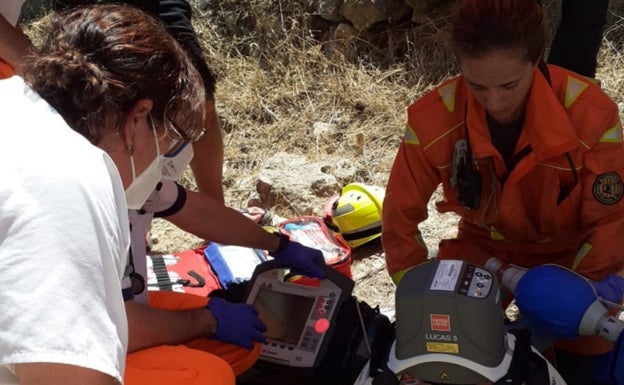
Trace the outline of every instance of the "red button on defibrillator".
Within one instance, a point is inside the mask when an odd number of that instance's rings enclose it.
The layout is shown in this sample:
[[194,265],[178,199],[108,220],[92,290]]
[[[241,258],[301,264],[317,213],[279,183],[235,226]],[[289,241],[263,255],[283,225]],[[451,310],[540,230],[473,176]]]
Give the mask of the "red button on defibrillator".
[[327,331],[330,325],[329,319],[325,318],[320,318],[315,322],[314,327],[316,333],[321,334]]

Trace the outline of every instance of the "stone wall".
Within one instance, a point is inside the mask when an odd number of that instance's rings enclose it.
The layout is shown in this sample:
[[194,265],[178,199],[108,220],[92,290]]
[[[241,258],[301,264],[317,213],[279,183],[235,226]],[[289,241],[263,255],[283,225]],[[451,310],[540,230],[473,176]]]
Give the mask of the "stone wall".
[[[409,19],[417,21],[425,15],[432,9],[453,0],[312,0],[313,6],[318,15],[324,19],[333,22],[350,24],[340,27],[344,29],[353,29],[360,32],[366,30],[373,25],[380,22],[387,22],[391,23]],[[22,19],[28,21],[40,16],[51,9],[54,0],[27,0],[23,9]],[[197,0],[200,5],[205,1]]]
[[319,16],[326,20],[338,23],[346,23],[350,26],[343,26],[342,29],[353,29],[359,33],[366,30],[375,24],[382,22],[392,23],[410,19],[414,21],[418,21],[431,10],[453,0],[313,0],[313,6]]

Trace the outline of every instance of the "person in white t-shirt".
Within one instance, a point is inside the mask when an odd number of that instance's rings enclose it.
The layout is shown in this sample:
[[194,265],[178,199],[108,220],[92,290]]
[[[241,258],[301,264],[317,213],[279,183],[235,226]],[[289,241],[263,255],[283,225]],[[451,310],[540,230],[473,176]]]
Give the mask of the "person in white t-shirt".
[[[0,366],[12,370],[21,385],[122,384],[127,350],[136,331],[127,322],[122,292],[122,279],[127,273],[127,259],[129,247],[128,205],[142,205],[160,178],[162,155],[179,140],[195,141],[202,135],[205,111],[204,93],[199,76],[180,47],[157,22],[136,9],[118,6],[96,6],[52,19],[49,33],[40,51],[29,59],[18,76],[0,81],[0,180],[0,267],[3,278],[0,282]],[[232,384],[235,379],[227,363],[215,356],[210,365],[223,367],[222,377],[213,382]],[[214,320],[205,309],[205,315],[196,319],[197,327],[214,331]]]
[[[123,356],[127,342],[127,330],[123,305],[119,295],[129,238],[124,225],[124,190],[111,158],[76,132],[18,77],[0,81],[0,105],[3,124],[0,133],[0,177],[3,181],[0,186],[0,267],[3,276],[0,285],[0,364],[15,365],[21,380],[25,371],[46,377],[62,365],[77,365],[99,371],[118,380],[123,368]],[[34,370],[34,362],[48,362],[58,364],[48,369]]]

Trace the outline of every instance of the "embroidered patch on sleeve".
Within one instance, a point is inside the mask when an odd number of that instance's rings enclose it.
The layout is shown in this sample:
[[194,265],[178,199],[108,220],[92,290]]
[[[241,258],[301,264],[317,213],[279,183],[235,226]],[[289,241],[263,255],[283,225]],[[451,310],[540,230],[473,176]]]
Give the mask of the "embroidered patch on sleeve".
[[593,194],[597,201],[605,205],[612,205],[620,201],[623,195],[623,185],[621,177],[616,172],[609,172],[598,175],[593,186]]

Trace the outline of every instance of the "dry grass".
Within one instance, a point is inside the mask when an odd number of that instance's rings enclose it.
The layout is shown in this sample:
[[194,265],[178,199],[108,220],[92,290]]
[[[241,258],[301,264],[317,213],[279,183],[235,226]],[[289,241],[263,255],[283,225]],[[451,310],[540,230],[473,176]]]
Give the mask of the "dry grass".
[[[213,0],[207,12],[196,8],[194,20],[208,62],[218,78],[216,100],[224,131],[225,149],[224,180],[227,204],[243,208],[255,191],[255,178],[262,163],[278,150],[305,155],[310,162],[323,161],[335,168],[342,159],[349,162],[357,169],[351,179],[339,179],[340,183],[361,182],[384,186],[387,180],[390,168],[403,133],[406,107],[440,81],[456,73],[457,69],[446,41],[450,8],[441,9],[420,22],[377,27],[357,38],[349,40],[331,40],[331,26],[314,15],[307,0]],[[600,55],[598,75],[606,92],[624,109],[624,1],[613,1]],[[358,282],[356,293],[371,304],[393,304],[393,287],[385,273],[383,260],[378,247],[370,250],[368,258],[354,264],[353,270]],[[160,242],[156,245],[158,251],[173,251],[192,247],[202,241],[159,221],[153,229]],[[439,216],[430,204],[430,219],[421,226],[427,244],[433,249],[440,238],[454,236],[456,219],[453,215]],[[548,2],[548,11],[555,25],[558,17],[559,1]],[[315,122],[328,123],[334,130],[316,135],[313,128]],[[297,213],[285,208],[277,208],[279,216],[288,217]],[[26,30],[36,35],[37,23]],[[192,176],[186,175],[186,184],[193,185]]]
[[[254,178],[264,160],[278,150],[304,155],[312,162],[323,161],[335,167],[341,159],[347,159],[357,170],[350,180],[338,180],[342,183],[357,182],[385,185],[390,167],[403,132],[406,106],[440,81],[458,72],[446,41],[450,8],[441,9],[420,22],[378,27],[354,39],[343,41],[329,39],[331,26],[313,15],[307,0],[268,2],[264,0],[226,0],[212,3],[208,12],[196,9],[195,22],[208,62],[218,76],[217,102],[225,134],[226,153],[224,178],[228,202],[235,206],[244,206],[255,190]],[[622,72],[622,5],[614,4],[600,57],[599,76],[606,91],[619,102],[624,101]],[[313,125],[317,122],[327,123],[333,128],[329,132],[315,135]],[[550,2],[548,10],[555,26],[559,6],[557,2]],[[296,213],[284,212],[286,216]]]
[[[253,177],[240,183],[243,176],[256,174],[263,161],[278,150],[304,155],[312,162],[323,161],[334,167],[342,159],[349,159],[356,168],[353,180],[339,180],[344,184],[355,181],[380,185],[386,184],[389,169],[403,131],[405,106],[448,74],[452,64],[440,44],[423,44],[423,40],[440,41],[444,30],[431,21],[411,31],[404,26],[369,33],[366,39],[375,40],[376,44],[360,38],[349,41],[329,41],[329,28],[306,10],[307,1],[273,2],[247,1],[220,2],[218,7],[208,12],[197,11],[196,24],[209,63],[218,76],[217,102],[225,133],[226,155],[224,183],[228,189],[228,202],[243,207],[254,190]],[[313,125],[318,122],[330,124],[330,132],[315,135]],[[425,71],[426,67],[444,70]]]

